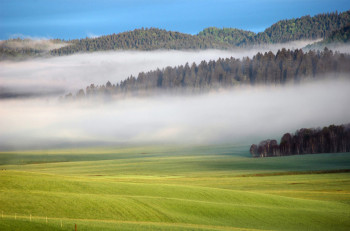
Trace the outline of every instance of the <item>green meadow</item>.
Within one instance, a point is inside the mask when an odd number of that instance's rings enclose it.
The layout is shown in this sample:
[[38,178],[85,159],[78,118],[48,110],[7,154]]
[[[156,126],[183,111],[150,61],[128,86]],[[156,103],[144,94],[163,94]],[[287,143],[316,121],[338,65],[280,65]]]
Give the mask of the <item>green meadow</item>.
[[74,230],[77,224],[77,230],[235,230],[350,230],[350,153],[325,154],[264,158],[251,158],[247,146],[214,145],[193,147],[187,146],[161,146],[48,150],[0,152],[0,230]]

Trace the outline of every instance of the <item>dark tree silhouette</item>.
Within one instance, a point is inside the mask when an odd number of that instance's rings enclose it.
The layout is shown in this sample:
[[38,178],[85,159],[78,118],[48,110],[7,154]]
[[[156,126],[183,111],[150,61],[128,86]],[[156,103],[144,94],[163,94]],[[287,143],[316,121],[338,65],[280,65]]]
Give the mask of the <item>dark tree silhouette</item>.
[[331,125],[322,129],[307,129],[303,128],[297,131],[293,134],[287,133],[282,136],[281,141],[279,146],[276,140],[266,140],[262,141],[257,145],[253,144],[250,148],[250,152],[253,157],[270,157],[274,156],[297,155],[306,154],[329,153],[350,152],[350,124],[345,125]]

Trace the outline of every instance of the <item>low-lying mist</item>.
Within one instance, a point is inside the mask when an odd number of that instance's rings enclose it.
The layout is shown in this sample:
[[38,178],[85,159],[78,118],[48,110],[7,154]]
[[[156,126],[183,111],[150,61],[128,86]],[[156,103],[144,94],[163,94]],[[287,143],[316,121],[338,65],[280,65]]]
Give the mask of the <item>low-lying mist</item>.
[[157,95],[153,97],[139,98],[131,98],[104,103],[87,101],[76,101],[72,103],[61,103],[55,100],[49,100],[44,98],[0,100],[0,150],[60,148],[87,146],[108,145],[169,144],[184,144],[201,145],[225,143],[238,144],[251,144],[267,138],[279,138],[284,132],[293,132],[297,129],[304,127],[320,127],[335,124],[349,123],[350,113],[349,103],[350,95],[350,80],[320,81],[296,86],[262,87],[252,87],[192,96]]
[[172,50],[168,51],[121,51],[99,52],[81,54],[49,58],[39,58],[18,62],[8,61],[0,62],[0,80],[2,91],[9,93],[2,95],[29,96],[41,96],[45,94],[51,95],[55,93],[74,92],[91,84],[99,85],[104,84],[108,81],[115,83],[125,79],[131,75],[137,76],[139,72],[145,72],[168,66],[184,65],[187,61],[190,64],[194,62],[198,64],[203,60],[216,60],[220,58],[234,57],[236,58],[251,57],[258,52],[263,52],[270,51],[275,52],[283,47],[292,49],[301,48],[310,43],[310,41],[299,41],[290,43],[259,46],[249,49],[221,50],[181,51]]

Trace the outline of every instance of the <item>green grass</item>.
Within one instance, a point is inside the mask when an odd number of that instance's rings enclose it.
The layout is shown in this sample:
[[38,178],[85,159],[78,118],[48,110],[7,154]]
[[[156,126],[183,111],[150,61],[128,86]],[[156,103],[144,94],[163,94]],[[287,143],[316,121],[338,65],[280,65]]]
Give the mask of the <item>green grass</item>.
[[74,224],[78,224],[79,230],[350,230],[350,173],[343,170],[350,169],[350,153],[295,156],[268,158],[251,158],[245,146],[240,147],[220,145],[222,146],[183,147],[153,147],[105,148],[70,150],[0,152],[0,209],[5,215],[0,220],[0,230],[74,230]]

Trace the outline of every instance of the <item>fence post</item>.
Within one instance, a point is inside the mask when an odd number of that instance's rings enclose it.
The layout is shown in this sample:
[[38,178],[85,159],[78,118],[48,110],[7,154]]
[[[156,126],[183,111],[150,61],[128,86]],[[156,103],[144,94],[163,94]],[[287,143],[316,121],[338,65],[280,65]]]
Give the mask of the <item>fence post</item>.
[[75,231],[77,231],[77,224],[75,224]]

